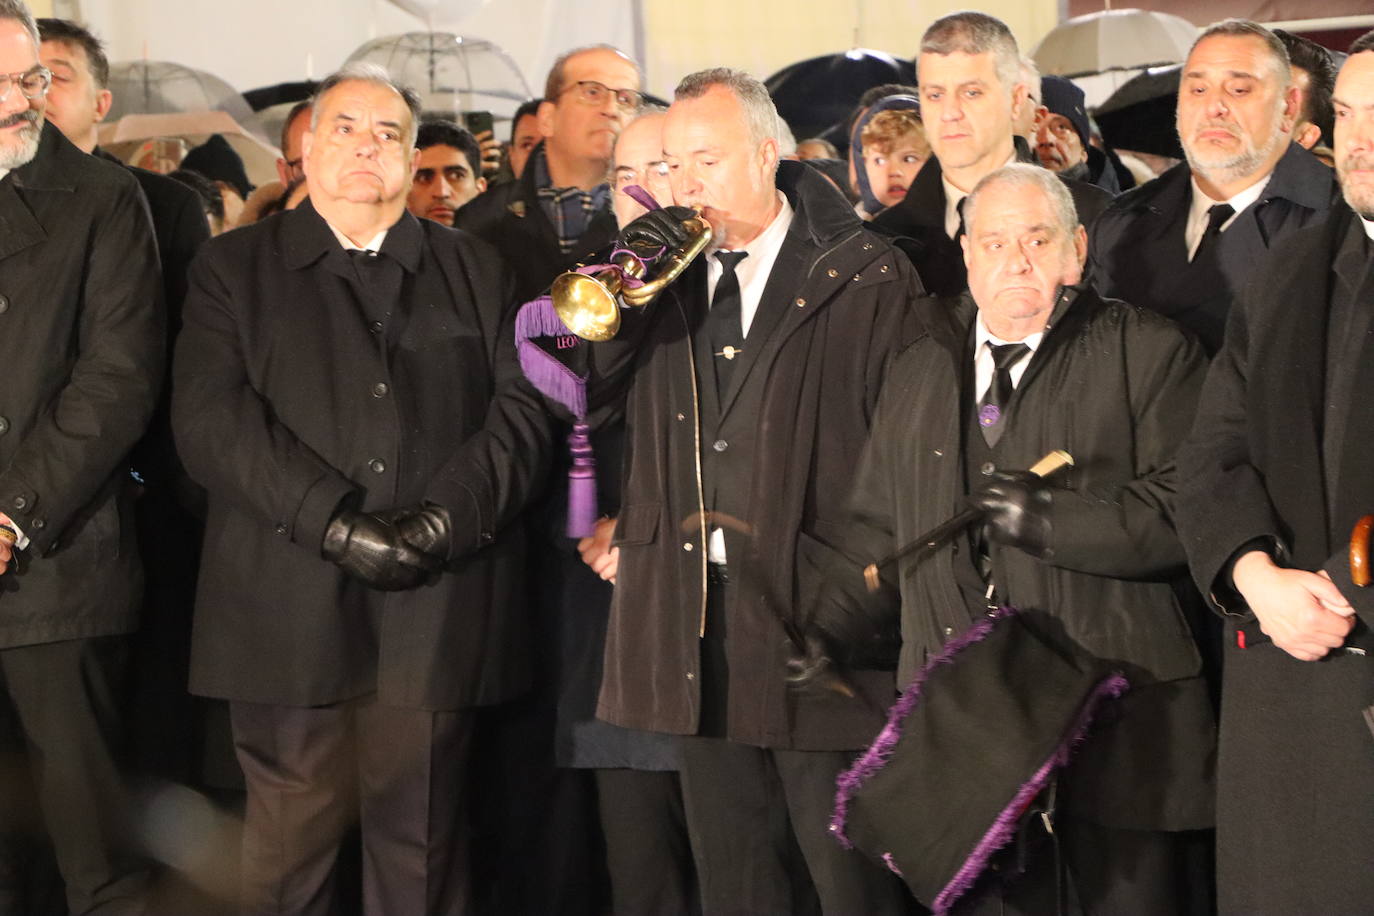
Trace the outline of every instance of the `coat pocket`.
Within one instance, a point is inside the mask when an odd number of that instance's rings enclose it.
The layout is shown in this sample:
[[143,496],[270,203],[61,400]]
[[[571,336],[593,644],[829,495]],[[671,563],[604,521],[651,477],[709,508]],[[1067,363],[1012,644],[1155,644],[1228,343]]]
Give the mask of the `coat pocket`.
[[612,546],[635,545],[643,545],[653,543],[656,538],[661,512],[661,506],[657,504],[639,504],[622,507],[618,515]]

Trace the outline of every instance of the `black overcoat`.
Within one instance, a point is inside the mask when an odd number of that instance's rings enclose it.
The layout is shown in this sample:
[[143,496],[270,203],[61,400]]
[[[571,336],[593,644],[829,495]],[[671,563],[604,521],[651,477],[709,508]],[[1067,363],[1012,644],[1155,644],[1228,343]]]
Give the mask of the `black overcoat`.
[[153,231],[138,183],[124,169],[80,152],[52,124],[45,124],[36,158],[0,179],[0,363],[6,367],[0,398],[0,506],[32,540],[0,583],[0,648],[129,632],[135,629],[141,576],[128,501],[127,453],[148,422],[162,377],[164,329],[161,283]]
[[[388,232],[375,266],[376,300],[361,297],[354,263],[309,204],[210,241],[193,264],[174,376],[173,419],[178,448],[190,474],[208,490],[209,509],[193,636],[192,691],[247,702],[318,706],[375,691],[384,704],[446,710],[508,699],[525,684],[522,543],[517,529],[503,530],[544,475],[549,447],[548,419],[517,367],[511,326],[509,285],[496,252],[464,233],[405,214]],[[352,493],[368,511],[432,500],[452,513],[455,543],[451,568],[433,585],[396,593],[375,592],[320,556],[321,537],[334,510]]]
[[889,358],[911,334],[911,303],[922,290],[910,263],[883,239],[865,230],[846,202],[823,177],[797,163],[782,162],[776,180],[796,211],[790,232],[775,262],[726,399],[708,423],[701,401],[691,335],[706,311],[705,266],[700,259],[642,315],[629,313],[617,340],[591,348],[595,370],[617,391],[626,414],[628,443],[615,543],[621,548],[598,716],[618,725],[681,734],[697,733],[700,713],[700,642],[706,603],[707,551],[701,467],[702,449],[715,447],[717,426],[729,423],[746,386],[761,386],[749,475],[748,535],[736,528],[726,531],[731,580],[738,585],[727,650],[730,673],[729,739],[761,746],[817,750],[863,747],[881,726],[881,711],[894,697],[891,672],[872,671],[860,686],[868,691],[868,704],[840,696],[790,696],[784,682],[786,660],[793,651],[780,620],[795,624],[833,551],[845,491],[865,438]]
[[[1341,283],[1358,292],[1358,307],[1367,309],[1374,296],[1370,249],[1358,220],[1340,203],[1325,222],[1294,232],[1286,241],[1284,258],[1265,264],[1231,310],[1223,348],[1211,366],[1192,434],[1178,457],[1181,475],[1179,525],[1196,582],[1226,616],[1218,806],[1219,902],[1224,913],[1365,912],[1374,893],[1374,733],[1370,721],[1374,707],[1374,589],[1355,589],[1349,579],[1348,544],[1354,520],[1374,510],[1374,464],[1368,456],[1374,429],[1374,352],[1368,335],[1353,373],[1355,397],[1330,416],[1324,410],[1326,374],[1338,359],[1328,355],[1327,318],[1333,292]],[[1256,538],[1273,544],[1281,565],[1308,570],[1326,569],[1357,610],[1358,622],[1348,641],[1371,655],[1335,652],[1319,663],[1300,662],[1262,640],[1252,616],[1229,585],[1229,565],[1236,552]],[[1333,416],[1345,424],[1338,454],[1325,457],[1340,469],[1334,485],[1324,470],[1324,424]],[[1240,627],[1248,630],[1247,648],[1240,647]]]
[[1339,194],[1332,169],[1295,143],[1289,145],[1256,203],[1246,209],[1216,240],[1216,259],[1187,260],[1185,229],[1191,201],[1191,171],[1185,162],[1117,198],[1090,229],[1089,258],[1094,281],[1105,296],[1121,298],[1167,315],[1199,336],[1211,355],[1220,347],[1228,310],[1236,293],[1273,254],[1287,260],[1284,245],[1289,235],[1300,227],[1323,219]]
[[[1052,535],[1048,559],[991,544],[992,577],[1001,600],[1022,610],[1025,621],[1067,654],[1087,654],[1113,663],[1133,684],[1119,720],[1084,746],[1067,781],[1069,810],[1100,824],[1131,829],[1194,829],[1211,825],[1214,723],[1197,648],[1170,580],[1185,573],[1184,556],[1171,520],[1176,482],[1174,454],[1186,431],[1205,370],[1205,358],[1197,342],[1154,313],[1100,298],[1090,289],[1064,292],[1012,398],[998,451],[1005,469],[1026,468],[1055,448],[1070,452],[1075,465],[1053,478]],[[858,569],[951,517],[965,504],[964,432],[971,409],[973,303],[967,295],[958,300],[926,299],[928,333],[894,359],[856,481],[844,548],[859,562],[836,568],[823,597],[874,619],[876,633],[887,628],[883,616],[901,612],[900,683],[905,685],[931,654],[973,624],[975,614],[961,589],[956,563],[969,563],[967,539],[956,537],[926,559],[903,559],[885,596],[868,596]]]

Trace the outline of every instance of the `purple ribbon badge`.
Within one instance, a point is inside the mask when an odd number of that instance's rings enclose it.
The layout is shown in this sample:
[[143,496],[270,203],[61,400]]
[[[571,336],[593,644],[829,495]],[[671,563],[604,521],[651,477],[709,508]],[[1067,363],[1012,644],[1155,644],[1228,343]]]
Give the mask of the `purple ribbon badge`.
[[992,426],[1000,420],[1001,410],[996,404],[986,404],[979,409],[979,421],[981,426],[986,427]]

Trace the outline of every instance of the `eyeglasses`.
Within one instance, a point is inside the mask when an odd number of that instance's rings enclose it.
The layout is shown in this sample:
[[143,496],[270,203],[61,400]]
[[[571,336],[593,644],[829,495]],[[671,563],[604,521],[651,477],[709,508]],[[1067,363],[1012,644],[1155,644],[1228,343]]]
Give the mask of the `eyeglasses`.
[[608,94],[613,94],[618,109],[627,112],[633,112],[638,110],[643,100],[642,94],[632,89],[613,89],[597,81],[591,80],[582,80],[564,88],[560,95],[576,90],[579,101],[590,106],[603,106]]
[[0,74],[0,102],[7,100],[14,87],[18,86],[23,96],[27,99],[32,100],[45,94],[52,82],[52,73],[46,68],[39,65],[29,70],[18,73]]

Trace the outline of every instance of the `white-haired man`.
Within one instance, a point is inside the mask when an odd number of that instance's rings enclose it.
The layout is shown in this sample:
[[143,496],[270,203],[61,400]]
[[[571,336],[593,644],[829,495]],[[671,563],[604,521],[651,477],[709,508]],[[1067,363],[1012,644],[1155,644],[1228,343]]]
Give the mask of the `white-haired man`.
[[1119,197],[1093,227],[1089,252],[1095,279],[1105,295],[1121,297],[1169,316],[1199,336],[1211,354],[1220,347],[1232,298],[1261,262],[1280,249],[1289,232],[1323,218],[1339,194],[1333,172],[1292,140],[1298,105],[1287,52],[1275,34],[1251,21],[1231,19],[1207,27],[1195,42],[1182,69],[1176,125],[1187,159],[1156,179]]
[[353,908],[338,899],[335,862],[349,829],[361,825],[363,913],[465,913],[469,894],[464,796],[476,707],[510,698],[524,687],[523,574],[518,526],[506,527],[544,475],[549,435],[543,411],[520,381],[505,315],[510,287],[499,258],[486,244],[406,212],[407,191],[415,167],[418,99],[374,65],[354,64],[326,79],[318,90],[302,151],[309,198],[298,209],[208,242],[193,267],[174,373],[173,424],[180,455],[208,495],[207,535],[193,627],[191,691],[229,700],[235,746],[248,787],[242,878],[244,912],[322,914]]
[[627,313],[618,339],[591,347],[590,360],[603,409],[625,411],[629,441],[615,540],[619,553],[598,716],[617,724],[683,735],[681,781],[705,912],[799,912],[819,903],[827,914],[900,912],[901,888],[882,869],[835,844],[826,829],[836,775],[879,729],[878,711],[895,697],[890,672],[871,671],[856,680],[868,703],[840,696],[802,697],[788,692],[783,681],[799,596],[809,593],[831,551],[831,532],[888,360],[908,337],[909,304],[921,288],[904,256],[867,230],[825,179],[800,163],[779,162],[777,113],[763,85],[738,71],[716,68],[687,76],[678,87],[663,126],[663,150],[676,207],[644,215],[622,231],[622,241],[655,249],[682,245],[684,206],[700,210],[715,232],[709,249],[643,313]]
[[[1051,171],[1015,163],[982,178],[964,208],[969,292],[960,298],[923,300],[928,331],[893,361],[856,479],[844,544],[859,561],[849,575],[835,574],[817,605],[805,674],[825,670],[824,650],[840,660],[901,617],[900,682],[906,684],[925,663],[999,607],[1016,607],[1025,626],[1067,658],[1104,661],[1125,673],[1132,687],[1116,712],[1091,735],[1040,802],[1048,814],[1026,822],[1008,854],[988,871],[956,913],[1055,913],[1057,891],[1081,904],[1071,912],[1127,914],[1207,913],[1208,887],[1190,881],[1189,864],[1205,862],[1212,816],[1213,714],[1200,658],[1169,580],[1185,574],[1183,552],[1171,522],[1174,458],[1207,366],[1201,348],[1165,318],[1102,298],[1082,279],[1086,240],[1067,191]],[[906,556],[891,574],[896,586],[876,599],[868,595],[858,568],[894,553],[907,539],[950,518],[970,503],[985,511],[983,523],[944,542],[932,556]],[[1055,448],[1071,452],[1073,472],[1047,481],[1022,471]],[[938,798],[924,821],[918,813],[911,829],[936,831]],[[976,763],[965,776],[974,787],[989,779]],[[1035,684],[1022,684],[1024,703],[1035,704]],[[981,722],[971,729],[998,732],[998,722]],[[930,844],[949,843],[948,834],[931,833]],[[976,702],[955,726],[978,715]]]

